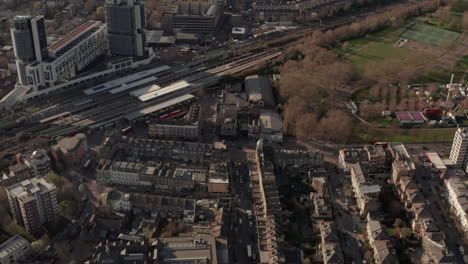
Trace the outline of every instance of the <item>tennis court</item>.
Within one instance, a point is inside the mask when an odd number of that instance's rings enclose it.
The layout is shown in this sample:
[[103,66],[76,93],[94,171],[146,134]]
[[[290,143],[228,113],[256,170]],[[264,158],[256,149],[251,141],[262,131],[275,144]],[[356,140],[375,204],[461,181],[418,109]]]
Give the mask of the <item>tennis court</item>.
[[454,32],[443,29],[438,28],[433,26],[419,23],[415,23],[406,31],[400,37],[435,46],[442,46],[444,43],[454,41],[459,35],[459,33]]

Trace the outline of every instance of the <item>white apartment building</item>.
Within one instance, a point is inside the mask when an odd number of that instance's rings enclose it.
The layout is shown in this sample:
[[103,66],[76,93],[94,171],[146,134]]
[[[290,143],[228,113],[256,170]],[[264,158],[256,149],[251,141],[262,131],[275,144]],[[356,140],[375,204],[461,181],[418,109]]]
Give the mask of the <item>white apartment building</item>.
[[455,213],[465,232],[468,234],[468,188],[466,184],[458,177],[452,177],[445,180],[445,184],[449,194],[448,198],[452,208]]
[[467,171],[467,161],[468,139],[468,130],[464,128],[458,128],[455,134],[454,138],[450,155],[450,160],[456,165],[460,167],[464,170]]
[[373,184],[366,179],[366,173],[364,173],[362,169],[361,164],[357,163],[351,166],[351,178],[354,194],[356,198],[357,204],[359,208],[361,216],[365,216],[368,212],[377,210],[379,207],[379,195],[381,191],[381,185]]
[[113,183],[125,185],[145,185],[140,180],[140,173],[143,167],[140,163],[124,162],[114,162],[111,167],[111,178]]
[[97,171],[97,180],[103,182],[107,183],[124,185],[141,186],[152,186],[151,180],[144,177],[154,169],[144,166],[140,163],[129,162],[119,161],[111,162],[106,160],[102,160],[98,166]]
[[25,239],[17,235],[15,235],[0,245],[0,264],[11,264],[26,260],[28,254],[30,253],[31,247],[30,243]]
[[74,76],[101,55],[107,51],[107,45],[106,26],[102,23],[98,21],[87,21],[50,46],[48,47],[49,59],[41,62],[37,61],[26,66],[26,75],[27,85],[32,86],[34,91],[37,91],[39,86],[52,86],[61,78]]

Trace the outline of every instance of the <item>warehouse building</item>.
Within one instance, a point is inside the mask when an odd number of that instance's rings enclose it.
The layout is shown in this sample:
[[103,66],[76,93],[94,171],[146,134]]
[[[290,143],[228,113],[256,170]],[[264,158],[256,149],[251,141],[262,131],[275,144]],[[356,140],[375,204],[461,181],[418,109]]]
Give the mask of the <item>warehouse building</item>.
[[277,106],[276,105],[272,89],[270,80],[263,76],[256,75],[252,75],[245,78],[245,89],[248,96],[248,101],[252,104],[261,107],[273,108]]

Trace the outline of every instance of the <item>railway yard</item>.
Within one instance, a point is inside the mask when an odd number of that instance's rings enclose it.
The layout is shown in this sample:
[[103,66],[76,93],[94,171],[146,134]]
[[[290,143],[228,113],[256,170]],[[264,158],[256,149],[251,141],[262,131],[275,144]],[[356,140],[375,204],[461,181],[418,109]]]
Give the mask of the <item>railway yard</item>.
[[[235,75],[279,57],[286,48],[317,30],[325,31],[343,25],[358,21],[370,15],[386,11],[400,2],[394,2],[388,6],[384,6],[373,10],[367,10],[341,17],[330,18],[310,26],[304,26],[286,31],[278,32],[236,44],[232,46],[222,54],[212,57],[208,56],[193,61],[185,65],[163,65],[159,63],[154,63],[136,72],[81,91],[76,90],[59,94],[47,95],[47,99],[42,98],[25,104],[36,104],[41,110],[17,119],[16,123],[10,124],[10,134],[27,133],[37,136],[45,136],[50,138],[69,135],[82,131],[97,129],[110,125],[123,118],[131,122],[151,114],[157,114],[163,111],[168,111],[193,99],[193,93],[216,84],[225,77]],[[3,139],[3,144],[13,150],[19,146],[14,146],[14,137]]]

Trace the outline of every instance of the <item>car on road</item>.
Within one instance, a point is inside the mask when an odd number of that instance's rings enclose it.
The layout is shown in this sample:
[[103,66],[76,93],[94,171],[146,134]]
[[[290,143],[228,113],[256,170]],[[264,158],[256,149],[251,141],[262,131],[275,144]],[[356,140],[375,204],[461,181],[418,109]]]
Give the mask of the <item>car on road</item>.
[[429,205],[430,205],[430,201],[429,200],[425,200],[426,204]]
[[253,215],[252,216],[252,211],[250,210],[246,210],[246,212],[248,216],[249,219],[251,219]]

